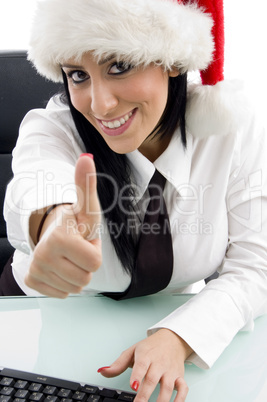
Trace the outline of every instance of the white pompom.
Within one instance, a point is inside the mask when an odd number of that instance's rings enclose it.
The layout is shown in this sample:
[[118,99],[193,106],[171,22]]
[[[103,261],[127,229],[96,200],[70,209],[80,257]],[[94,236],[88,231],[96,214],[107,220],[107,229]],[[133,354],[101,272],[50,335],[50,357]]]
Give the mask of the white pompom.
[[232,132],[235,132],[245,119],[249,108],[249,103],[246,97],[242,81],[234,80],[226,80],[220,82],[213,86],[196,84],[189,86],[187,103],[186,122],[187,129],[194,137],[201,138],[205,138],[212,135],[227,135]]

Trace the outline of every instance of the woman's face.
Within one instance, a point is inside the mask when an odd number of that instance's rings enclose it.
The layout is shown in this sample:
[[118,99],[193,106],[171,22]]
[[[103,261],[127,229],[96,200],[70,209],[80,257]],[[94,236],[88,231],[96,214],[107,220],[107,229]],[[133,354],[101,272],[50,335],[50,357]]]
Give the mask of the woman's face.
[[145,68],[138,68],[121,62],[117,63],[115,58],[104,59],[97,63],[91,54],[87,52],[78,64],[73,58],[61,65],[68,78],[68,85],[72,104],[98,131],[112,150],[118,153],[127,153],[138,149],[151,160],[155,160],[166,147],[166,140],[161,143],[158,139],[152,140],[147,138],[157,124],[165,108],[168,94],[168,82],[169,76],[177,76],[177,72],[166,72],[160,67],[153,64]]

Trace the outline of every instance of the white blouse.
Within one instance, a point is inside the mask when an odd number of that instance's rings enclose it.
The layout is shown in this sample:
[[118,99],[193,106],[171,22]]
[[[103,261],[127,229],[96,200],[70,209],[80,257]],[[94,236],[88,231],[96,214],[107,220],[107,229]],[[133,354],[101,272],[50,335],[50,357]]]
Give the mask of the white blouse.
[[[180,335],[195,351],[188,360],[203,368],[210,368],[239,330],[252,330],[255,317],[267,312],[267,140],[264,132],[249,113],[237,133],[220,136],[216,134],[205,139],[197,139],[187,132],[187,147],[184,151],[178,129],[165,152],[152,164],[137,150],[128,155],[134,180],[137,186],[137,198],[142,198],[156,167],[167,179],[164,192],[172,231],[174,258],[173,274],[169,286],[160,293],[192,293],[192,285],[219,271],[219,278],[211,281],[188,302],[148,330],[149,334],[162,327],[170,329]],[[16,249],[13,265],[14,278],[27,295],[40,295],[24,284],[24,278],[31,261],[34,245],[29,235],[29,218],[32,212],[48,205],[66,202],[75,202],[74,172],[77,159],[85,149],[72,120],[68,107],[61,104],[58,98],[53,98],[45,109],[37,109],[28,113],[22,122],[18,141],[13,153],[13,165],[14,178],[8,186],[4,210],[9,240]],[[100,228],[103,251],[103,263],[83,292],[96,293],[106,291],[123,291],[129,286],[130,278],[123,270],[115,252],[103,219]]]

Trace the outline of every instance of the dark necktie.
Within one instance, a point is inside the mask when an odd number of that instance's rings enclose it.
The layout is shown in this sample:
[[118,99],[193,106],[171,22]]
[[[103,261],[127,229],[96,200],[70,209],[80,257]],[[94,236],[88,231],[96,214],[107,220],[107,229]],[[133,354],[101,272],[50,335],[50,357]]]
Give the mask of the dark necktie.
[[107,296],[117,300],[125,299],[152,294],[156,293],[165,288],[169,283],[172,275],[173,267],[173,250],[169,219],[163,193],[166,179],[156,170],[149,184],[148,188],[150,199],[141,229],[141,233],[137,247],[137,253],[135,271],[133,278],[128,288],[123,292],[117,292],[103,293]]

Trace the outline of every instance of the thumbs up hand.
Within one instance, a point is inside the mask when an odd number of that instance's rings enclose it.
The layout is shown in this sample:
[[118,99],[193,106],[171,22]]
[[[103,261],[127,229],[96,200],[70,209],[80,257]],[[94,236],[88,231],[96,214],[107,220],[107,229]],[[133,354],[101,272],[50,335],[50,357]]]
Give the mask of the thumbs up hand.
[[96,271],[100,266],[102,261],[101,244],[101,240],[97,235],[97,231],[100,221],[100,208],[97,195],[95,166],[92,158],[88,154],[84,154],[78,161],[76,165],[75,176],[75,181],[77,193],[77,202],[72,205],[59,205],[49,213],[45,220],[41,233],[41,238],[34,251],[32,260],[29,271],[25,279],[26,285],[36,290],[42,294],[52,297],[64,298],[71,294],[80,293],[83,287],[89,283],[92,277],[92,273]]

